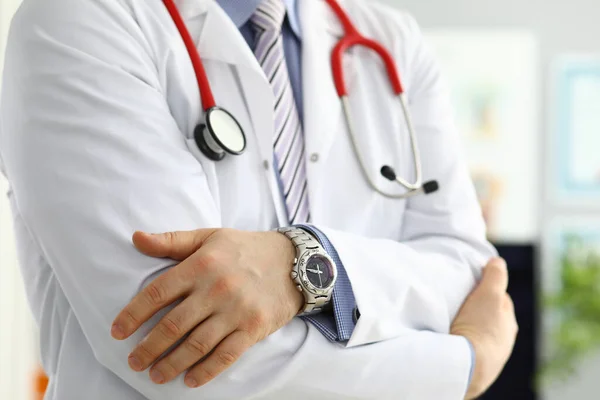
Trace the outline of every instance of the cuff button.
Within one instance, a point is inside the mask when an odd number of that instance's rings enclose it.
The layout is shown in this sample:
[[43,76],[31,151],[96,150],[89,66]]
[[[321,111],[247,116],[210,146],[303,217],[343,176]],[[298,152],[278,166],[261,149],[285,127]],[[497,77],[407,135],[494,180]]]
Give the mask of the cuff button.
[[359,307],[354,307],[353,312],[353,322],[356,324],[360,317],[360,312],[358,308]]

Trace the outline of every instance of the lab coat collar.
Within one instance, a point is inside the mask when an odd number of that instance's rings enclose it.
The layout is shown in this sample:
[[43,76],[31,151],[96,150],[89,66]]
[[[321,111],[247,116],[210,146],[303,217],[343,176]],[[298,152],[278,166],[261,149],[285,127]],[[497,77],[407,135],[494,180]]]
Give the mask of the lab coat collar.
[[[242,28],[247,23],[258,7],[262,0],[246,0],[242,1],[236,0],[216,0],[238,28]],[[298,0],[281,0],[285,5],[287,12],[287,17],[292,31],[297,38],[301,41],[301,32],[298,14]]]
[[236,66],[242,66],[250,69],[261,75],[265,76],[252,51],[247,44],[234,23],[220,6],[215,1],[207,0],[202,0],[195,2],[197,6],[191,7],[186,5],[191,2],[184,0],[179,0],[183,8],[187,12],[183,17],[192,24],[196,18],[205,18],[197,41],[197,45],[200,55],[203,60],[216,60]]
[[[248,67],[262,74],[262,70],[254,55],[244,39],[236,25],[215,0],[199,0],[195,1],[183,0],[175,0],[183,19],[189,22],[199,18],[204,18],[203,27],[197,42],[200,53],[202,59],[218,60],[229,64]],[[327,63],[327,68],[321,72],[330,71],[330,52],[333,47],[332,39],[339,38],[343,35],[343,29],[333,13],[323,0],[303,0],[296,2],[297,16],[292,23],[293,30],[303,41],[304,54],[312,53],[317,50],[320,56],[325,55],[322,62]],[[306,43],[305,36],[310,39],[310,44]],[[323,34],[327,35],[327,40],[323,40]],[[239,51],[232,51],[232,49],[243,49]]]

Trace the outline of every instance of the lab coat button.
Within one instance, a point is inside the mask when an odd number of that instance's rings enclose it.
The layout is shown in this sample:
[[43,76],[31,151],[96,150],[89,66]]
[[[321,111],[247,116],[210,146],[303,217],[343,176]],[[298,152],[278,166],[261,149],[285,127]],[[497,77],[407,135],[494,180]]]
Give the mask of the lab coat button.
[[263,162],[263,166],[265,170],[269,170],[269,164],[268,160],[264,160]]
[[310,158],[310,161],[315,162],[317,162],[319,159],[319,154],[317,153],[313,153]]
[[353,312],[353,323],[354,321],[355,325],[360,317],[360,312],[358,308],[359,307],[354,307]]

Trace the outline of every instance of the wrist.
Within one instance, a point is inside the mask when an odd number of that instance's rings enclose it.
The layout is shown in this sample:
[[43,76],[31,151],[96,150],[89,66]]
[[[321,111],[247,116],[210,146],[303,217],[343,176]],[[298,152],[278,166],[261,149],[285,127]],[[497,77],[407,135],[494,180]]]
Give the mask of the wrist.
[[471,377],[467,391],[466,398],[468,400],[477,398],[483,394],[487,388],[485,376],[486,361],[485,353],[486,355],[485,347],[480,339],[476,335],[470,334],[463,334],[462,336],[470,343],[471,349],[474,353],[473,362],[474,362],[474,366],[472,370]]
[[294,311],[294,315],[300,313],[305,303],[304,295],[298,290],[291,277],[290,274],[293,268],[293,265],[296,258],[296,248],[291,240],[283,234],[276,231],[268,232],[275,236],[273,248],[279,250],[279,258],[280,262],[277,263],[278,268],[281,273],[280,275],[283,280],[282,284],[285,289],[285,293],[289,294],[290,304]]

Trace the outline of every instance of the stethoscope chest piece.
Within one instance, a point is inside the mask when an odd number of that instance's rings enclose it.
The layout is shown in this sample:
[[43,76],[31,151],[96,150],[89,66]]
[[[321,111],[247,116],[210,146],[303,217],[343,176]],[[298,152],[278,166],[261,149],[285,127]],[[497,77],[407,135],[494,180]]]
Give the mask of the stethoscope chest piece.
[[197,126],[194,132],[194,138],[198,147],[205,156],[214,161],[219,161],[223,159],[227,153],[234,155],[239,155],[243,153],[246,147],[246,138],[242,128],[234,116],[224,109],[215,106],[208,109],[205,115],[205,123]]

